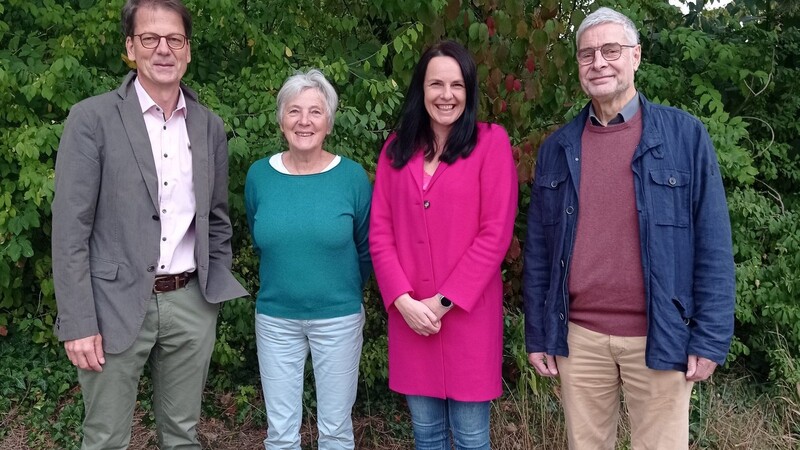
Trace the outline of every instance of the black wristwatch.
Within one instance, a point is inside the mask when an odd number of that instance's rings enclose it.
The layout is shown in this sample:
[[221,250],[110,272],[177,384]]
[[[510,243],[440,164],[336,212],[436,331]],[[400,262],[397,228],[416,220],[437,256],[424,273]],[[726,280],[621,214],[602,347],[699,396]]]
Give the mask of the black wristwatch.
[[450,309],[453,305],[453,303],[451,300],[444,296],[440,294],[438,294],[439,302],[442,307]]

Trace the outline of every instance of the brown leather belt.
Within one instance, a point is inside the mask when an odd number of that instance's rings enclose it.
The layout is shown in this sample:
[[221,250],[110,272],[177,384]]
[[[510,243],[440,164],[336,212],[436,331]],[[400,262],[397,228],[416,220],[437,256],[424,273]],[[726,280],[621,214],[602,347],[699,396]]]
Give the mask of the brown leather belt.
[[161,293],[173,291],[185,287],[195,274],[195,272],[184,272],[184,273],[173,275],[159,275],[155,277],[153,288],[153,293]]

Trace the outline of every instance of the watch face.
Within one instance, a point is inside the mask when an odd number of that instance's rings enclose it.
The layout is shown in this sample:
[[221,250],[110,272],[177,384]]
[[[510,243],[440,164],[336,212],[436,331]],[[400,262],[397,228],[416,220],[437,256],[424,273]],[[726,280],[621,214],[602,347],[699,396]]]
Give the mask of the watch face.
[[441,297],[440,300],[440,301],[441,306],[448,308],[452,306],[452,301],[445,297]]

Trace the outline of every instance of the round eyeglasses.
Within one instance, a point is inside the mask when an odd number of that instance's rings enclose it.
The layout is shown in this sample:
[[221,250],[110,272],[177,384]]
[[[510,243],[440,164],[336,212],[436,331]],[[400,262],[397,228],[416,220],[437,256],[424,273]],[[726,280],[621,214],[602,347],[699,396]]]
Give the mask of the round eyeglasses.
[[594,63],[596,53],[599,49],[603,58],[607,61],[613,61],[617,60],[621,57],[622,49],[625,48],[633,48],[637,45],[627,45],[616,43],[606,43],[599,47],[589,47],[578,50],[577,55],[577,59],[580,65],[588,65]]
[[176,33],[165,35],[161,35],[154,33],[143,33],[141,34],[134,34],[133,37],[139,37],[142,46],[147,49],[154,49],[158,47],[162,38],[165,38],[167,44],[171,49],[176,50],[182,49],[186,44],[187,40],[186,36]]

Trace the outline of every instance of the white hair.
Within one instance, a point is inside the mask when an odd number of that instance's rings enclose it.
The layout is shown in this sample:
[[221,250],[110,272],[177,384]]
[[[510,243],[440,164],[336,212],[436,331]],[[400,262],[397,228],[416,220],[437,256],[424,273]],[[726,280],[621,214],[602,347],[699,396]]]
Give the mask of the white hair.
[[580,44],[580,39],[583,33],[588,29],[595,26],[608,23],[622,25],[626,38],[629,39],[628,45],[635,45],[639,44],[639,34],[633,21],[628,17],[617,11],[607,7],[601,7],[587,16],[580,25],[576,33],[576,49]]
[[329,129],[333,129],[335,115],[338,105],[338,95],[333,87],[319,70],[312,69],[305,73],[299,71],[286,79],[277,96],[277,106],[276,117],[279,124],[282,123],[286,103],[294,98],[302,92],[308,89],[316,89],[321,95],[324,101],[328,120]]

